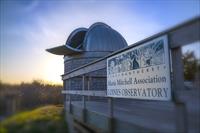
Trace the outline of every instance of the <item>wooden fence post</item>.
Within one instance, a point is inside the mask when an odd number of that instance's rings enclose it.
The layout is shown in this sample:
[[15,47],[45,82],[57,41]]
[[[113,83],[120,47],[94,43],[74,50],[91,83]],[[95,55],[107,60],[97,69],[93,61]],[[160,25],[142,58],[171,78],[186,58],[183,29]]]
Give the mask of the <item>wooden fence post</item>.
[[[90,91],[91,87],[91,78],[92,77],[88,76],[88,80],[87,84],[88,82],[87,87],[88,91]],[[89,101],[90,100],[90,96],[89,95],[87,100]]]
[[[67,115],[66,118],[67,116],[68,129],[69,133],[74,133],[74,120],[72,114],[73,114],[72,109],[72,99],[71,94],[69,94],[67,95],[66,93],[66,97],[68,97],[68,102],[69,106],[68,104],[69,112],[68,110]],[[69,80],[69,87],[68,91],[71,90],[71,79],[67,79]]]
[[[72,105],[71,107],[72,99],[71,94],[69,94],[68,96],[69,100],[68,98],[69,102],[69,112],[71,115],[72,111]],[[71,79],[69,79],[69,89],[67,90],[71,90]]]
[[188,129],[187,120],[187,112],[185,103],[182,101],[181,100],[178,94],[179,94],[180,91],[184,90],[184,80],[183,69],[182,56],[181,47],[176,48],[172,49],[172,60],[173,80],[172,79],[173,83],[172,82],[173,87],[172,92],[173,90],[172,96],[174,103],[175,101],[176,109],[176,130],[177,132],[186,133]]
[[114,98],[110,97],[108,99],[108,109],[109,123],[109,130],[108,128],[109,132],[109,133],[113,133],[113,114],[114,116],[113,111],[113,105],[114,107],[113,103],[113,99]]
[[[85,123],[86,119],[86,100],[84,95],[82,95],[83,100],[82,98],[83,106],[83,110],[82,119]],[[85,91],[85,75],[83,75],[82,78],[82,91]]]

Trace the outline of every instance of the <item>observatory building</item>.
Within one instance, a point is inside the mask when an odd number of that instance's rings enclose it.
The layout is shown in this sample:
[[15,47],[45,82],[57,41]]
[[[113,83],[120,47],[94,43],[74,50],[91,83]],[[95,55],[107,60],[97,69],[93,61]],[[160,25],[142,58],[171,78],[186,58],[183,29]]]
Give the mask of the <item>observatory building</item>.
[[[49,52],[53,54],[59,55],[63,55],[64,57],[64,75],[77,68],[85,64],[86,64],[103,57],[113,52],[114,51],[127,47],[127,43],[120,33],[113,29],[109,26],[103,23],[99,22],[92,24],[89,28],[78,28],[73,31],[72,32],[69,36],[65,44],[60,46],[48,49],[46,50]],[[85,75],[84,74],[86,82],[90,80],[85,88],[89,88],[93,90],[106,90],[106,69],[101,69],[103,70],[96,71]],[[76,77],[62,81],[64,82],[64,90],[82,90],[82,77]]]

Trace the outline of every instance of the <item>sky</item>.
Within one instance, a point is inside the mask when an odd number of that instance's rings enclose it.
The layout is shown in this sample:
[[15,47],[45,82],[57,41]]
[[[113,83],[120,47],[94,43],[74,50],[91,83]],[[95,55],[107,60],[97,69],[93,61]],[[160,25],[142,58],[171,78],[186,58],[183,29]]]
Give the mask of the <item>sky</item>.
[[[169,1],[157,0],[100,0],[62,0],[58,1],[54,0],[45,0],[41,1],[37,0],[1,0],[0,7],[0,81],[11,83],[29,82],[35,79],[39,79],[51,82],[58,83],[62,83],[61,76],[64,71],[63,56],[53,55],[45,51],[45,49],[65,44],[67,38],[74,29],[81,27],[85,27],[87,28],[92,24],[96,22],[103,22],[109,25],[114,29],[121,33],[129,45],[146,38],[147,37],[157,33],[194,17],[200,15],[200,0],[167,0]],[[200,48],[199,45],[195,45],[186,48],[185,51],[188,49],[193,50]]]

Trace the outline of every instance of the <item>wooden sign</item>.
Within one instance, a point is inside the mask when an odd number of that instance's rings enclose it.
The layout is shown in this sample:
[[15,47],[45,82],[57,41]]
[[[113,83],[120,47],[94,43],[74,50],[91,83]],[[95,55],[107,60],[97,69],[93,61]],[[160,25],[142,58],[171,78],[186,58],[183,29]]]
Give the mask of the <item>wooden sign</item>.
[[111,97],[132,98],[138,99],[159,100],[171,100],[171,88],[170,71],[169,52],[167,36],[163,36],[158,38],[138,46],[134,47],[123,52],[113,56],[107,59],[107,95]]

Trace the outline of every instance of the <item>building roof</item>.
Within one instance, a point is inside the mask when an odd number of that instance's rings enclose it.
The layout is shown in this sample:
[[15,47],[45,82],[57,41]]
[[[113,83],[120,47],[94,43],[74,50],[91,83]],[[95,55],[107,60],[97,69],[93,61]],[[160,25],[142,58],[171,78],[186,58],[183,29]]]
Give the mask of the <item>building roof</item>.
[[53,54],[60,55],[69,55],[78,54],[86,52],[90,52],[92,51],[99,52],[97,51],[105,52],[109,51],[110,52],[115,51],[119,49],[123,48],[127,46],[127,44],[124,38],[116,31],[109,26],[103,23],[99,22],[97,22],[90,26],[89,29],[85,28],[79,28],[73,31],[69,36],[67,40],[65,45],[58,46],[53,48],[47,49],[47,51]]

